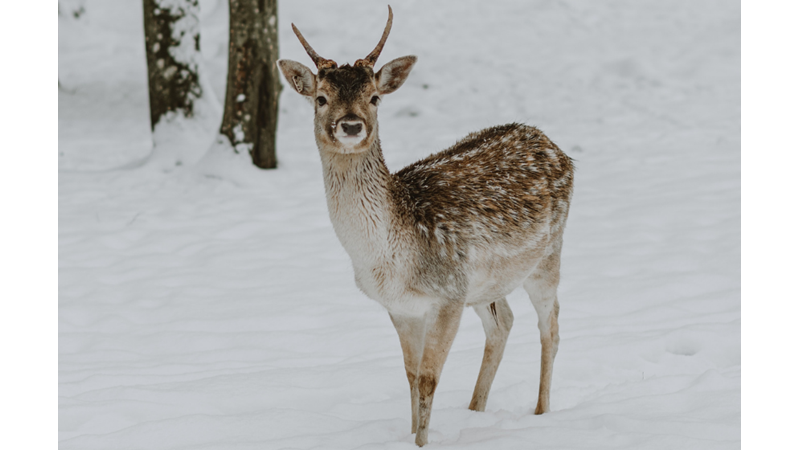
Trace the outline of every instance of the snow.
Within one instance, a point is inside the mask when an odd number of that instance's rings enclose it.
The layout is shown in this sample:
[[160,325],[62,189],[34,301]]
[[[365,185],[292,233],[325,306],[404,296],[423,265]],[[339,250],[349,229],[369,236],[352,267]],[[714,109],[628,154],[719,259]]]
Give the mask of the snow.
[[[378,65],[410,53],[420,57],[406,84],[380,104],[381,137],[388,166],[395,171],[481,128],[516,121],[538,126],[577,162],[575,193],[565,236],[559,297],[561,342],[553,376],[552,413],[534,417],[539,368],[537,317],[522,289],[508,297],[516,320],[484,413],[466,410],[482,358],[484,335],[477,315],[466,311],[434,399],[429,448],[625,448],[740,449],[740,10],[737,2],[590,1],[459,2],[459,7],[415,1],[393,4],[394,26]],[[59,448],[66,449],[414,448],[410,427],[410,402],[398,338],[385,311],[356,289],[349,259],[339,244],[328,219],[309,105],[288,88],[280,97],[277,170],[258,171],[217,137],[218,124],[194,138],[205,143],[195,158],[168,171],[152,163],[141,3],[135,0],[62,0],[62,11],[83,7],[83,14],[59,16],[59,233]],[[386,20],[385,3],[294,1],[280,3],[279,14],[281,57],[312,65],[288,25],[294,21],[319,54],[343,64],[365,56],[376,44]],[[208,81],[217,98],[224,98],[227,57],[227,3],[217,0],[201,1],[201,44]]]

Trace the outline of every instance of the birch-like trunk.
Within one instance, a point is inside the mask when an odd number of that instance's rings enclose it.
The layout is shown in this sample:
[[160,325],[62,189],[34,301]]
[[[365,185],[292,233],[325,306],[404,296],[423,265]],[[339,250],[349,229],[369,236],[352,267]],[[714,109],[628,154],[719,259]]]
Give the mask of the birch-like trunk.
[[165,169],[194,162],[200,158],[213,138],[213,122],[219,107],[211,89],[207,88],[203,80],[198,0],[143,0],[146,53],[147,58],[151,129],[153,130],[154,157]]

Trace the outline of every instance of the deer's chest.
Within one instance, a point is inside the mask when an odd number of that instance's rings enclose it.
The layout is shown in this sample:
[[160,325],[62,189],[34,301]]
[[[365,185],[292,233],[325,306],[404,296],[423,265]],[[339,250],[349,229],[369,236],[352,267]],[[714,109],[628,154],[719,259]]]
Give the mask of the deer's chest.
[[425,295],[412,288],[411,278],[402,264],[398,264],[388,261],[371,265],[363,265],[353,261],[354,272],[356,285],[363,293],[383,306],[390,312],[403,315],[416,316],[423,316],[437,300],[430,296]]

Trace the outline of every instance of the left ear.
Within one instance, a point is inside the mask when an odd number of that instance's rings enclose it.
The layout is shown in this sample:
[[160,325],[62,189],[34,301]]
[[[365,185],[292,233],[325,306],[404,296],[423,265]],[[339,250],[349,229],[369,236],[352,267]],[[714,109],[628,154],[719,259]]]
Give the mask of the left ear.
[[417,56],[405,56],[393,60],[383,66],[375,75],[378,90],[381,95],[392,93],[401,87],[404,83],[417,60]]
[[278,66],[291,87],[303,96],[309,97],[314,94],[316,86],[316,77],[307,67],[300,63],[292,60],[284,59],[277,61]]

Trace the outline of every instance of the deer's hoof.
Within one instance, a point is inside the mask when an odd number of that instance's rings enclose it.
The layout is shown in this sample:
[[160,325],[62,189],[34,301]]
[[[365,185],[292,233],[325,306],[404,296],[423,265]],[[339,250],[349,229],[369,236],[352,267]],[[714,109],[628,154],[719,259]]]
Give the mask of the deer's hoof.
[[486,402],[484,401],[482,402],[478,400],[473,399],[467,409],[478,412],[482,412],[485,411]]
[[419,447],[421,447],[427,444],[427,430],[425,429],[421,429],[417,430],[415,442]]

